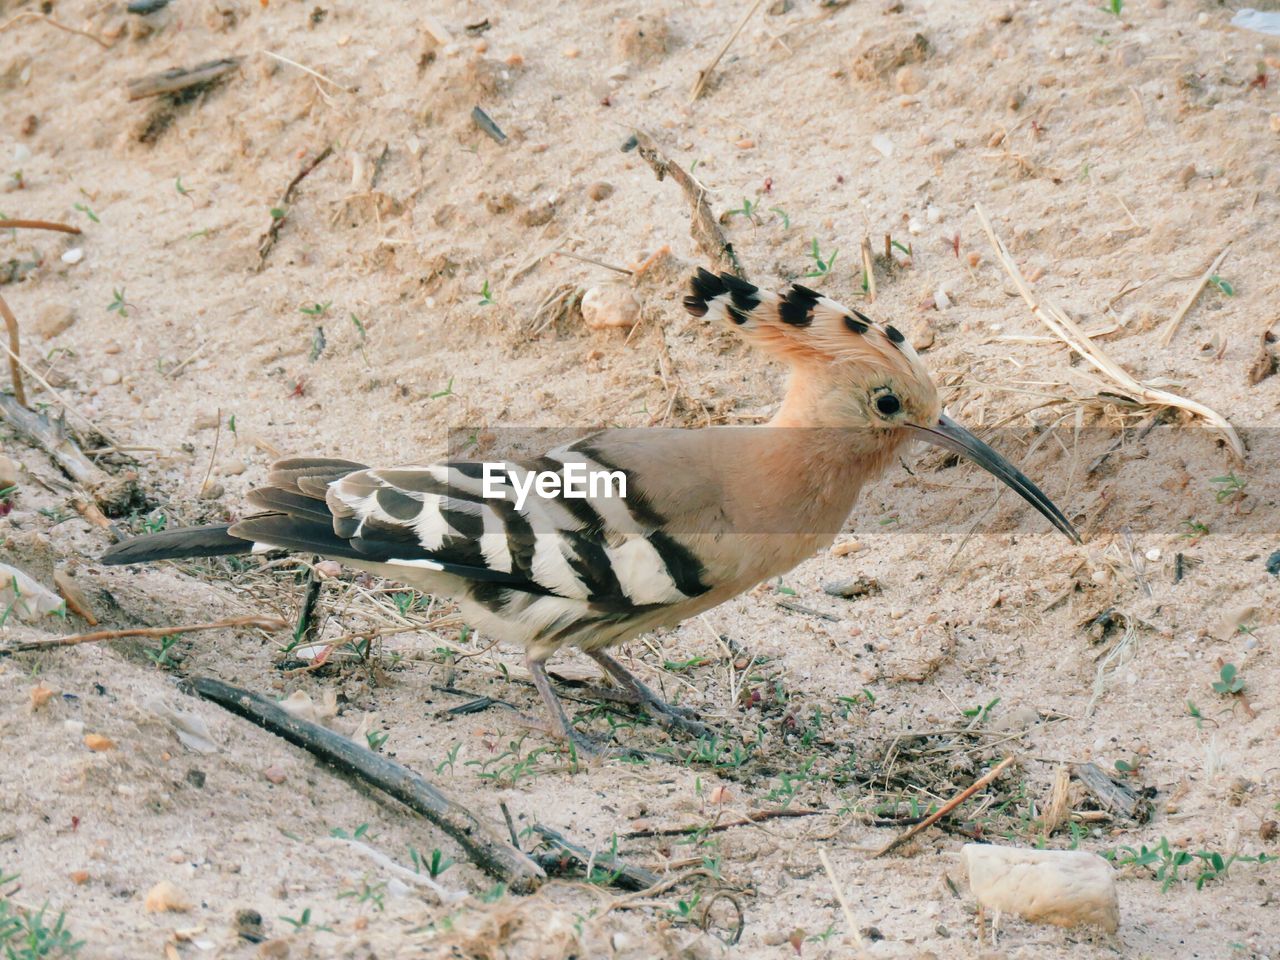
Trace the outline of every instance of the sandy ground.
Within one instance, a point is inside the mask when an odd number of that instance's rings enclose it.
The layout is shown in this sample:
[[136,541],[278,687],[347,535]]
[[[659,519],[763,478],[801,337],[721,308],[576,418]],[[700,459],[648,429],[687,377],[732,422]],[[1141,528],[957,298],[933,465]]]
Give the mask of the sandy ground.
[[[1121,928],[1114,938],[1005,920],[997,945],[978,944],[958,851],[968,835],[1036,845],[1057,770],[1068,762],[1136,763],[1128,782],[1151,795],[1151,822],[1109,821],[1073,792],[1078,821],[1046,842],[1104,852],[1147,844],[1251,856],[1279,852],[1277,581],[1264,562],[1280,544],[1273,485],[1279,376],[1249,383],[1264,331],[1277,320],[1280,41],[1229,26],[1236,3],[1133,0],[1118,17],[1092,3],[767,3],[738,38],[697,103],[688,88],[746,7],[727,3],[432,3],[433,28],[413,5],[180,0],[143,19],[114,4],[61,0],[46,7],[58,21],[107,39],[109,49],[31,16],[36,6],[0,2],[2,213],[75,222],[84,234],[0,233],[1,292],[22,323],[24,354],[76,413],[128,451],[102,459],[113,475],[134,471],[146,501],[114,520],[121,532],[228,518],[277,452],[337,455],[379,464],[439,457],[451,428],[757,421],[779,398],[780,372],[679,309],[685,276],[706,258],[690,239],[684,198],[622,145],[638,125],[703,182],[725,220],[725,230],[755,281],[778,284],[812,269],[811,244],[839,252],[830,275],[807,282],[910,331],[961,420],[985,428],[1088,532],[1077,549],[980,476],[917,450],[866,495],[844,538],[860,548],[814,558],[786,577],[626,652],[640,674],[753,748],[743,764],[605,761],[573,772],[549,740],[500,707],[454,716],[447,684],[534,711],[532,689],[514,679],[519,652],[488,647],[449,616],[448,602],[414,599],[346,573],[324,584],[322,638],[428,622],[383,638],[377,658],[302,673],[278,636],[227,630],[184,636],[162,658],[155,640],[131,640],[0,658],[0,874],[10,906],[62,910],[86,957],[856,956],[856,941],[816,852],[826,849],[870,957],[1280,957],[1276,866],[1237,862],[1226,877],[1161,887],[1147,867],[1120,870]],[[408,868],[411,849],[465,858],[427,823],[177,686],[196,674],[335,704],[334,729],[387,734],[382,751],[434,778],[495,824],[504,800],[521,826],[538,821],[663,873],[696,872],[654,896],[617,904],[614,892],[561,880],[522,900],[462,861],[439,878],[466,898],[445,905],[330,834],[341,829]],[[0,427],[5,454],[21,464],[0,555],[48,585],[56,567],[72,576],[105,627],[164,625],[255,613],[295,616],[302,593],[296,564],[203,562],[108,570],[93,562],[111,538],[68,506],[68,484],[48,458]],[[999,267],[971,209],[981,202],[1023,270],[1139,378],[1158,381],[1227,415],[1250,449],[1239,466],[1209,431],[1180,429],[1188,454],[1168,459],[1170,426],[1139,439],[1144,414],[1050,340]],[[631,266],[666,245],[672,257],[636,281],[642,321],[631,335],[537,312],[551,293],[618,281],[619,275],[550,250]],[[945,825],[886,859],[866,859],[894,831],[866,821],[944,800],[1011,750],[1019,765]],[[126,80],[233,54],[241,68],[190,103],[128,102]],[[820,813],[693,836],[623,838],[625,832],[705,825],[787,805]],[[1211,283],[1165,348],[1160,329],[1228,241],[1227,294]],[[912,254],[877,263],[878,299],[864,303],[857,244],[889,234]],[[163,706],[198,713],[218,750],[196,754],[178,742]],[[734,911],[720,898],[708,934],[691,925],[719,889],[733,892],[746,920],[739,945],[720,946]],[[74,618],[4,624],[1,643],[86,628]],[[180,890],[186,912],[146,913],[143,898],[161,880]],[[852,601],[825,595],[823,583],[875,577],[882,592]],[[618,738],[652,749],[668,743],[652,728],[624,723]],[[1242,696],[1214,692],[1220,662],[1237,665]],[[328,146],[333,150],[281,205],[285,184]],[[471,121],[477,104],[507,133],[499,145]],[[284,215],[275,248],[258,257],[274,208]],[[1247,486],[1236,496],[1212,480],[1232,470]],[[1091,471],[1125,425],[1126,444]],[[88,750],[85,734],[109,737],[112,750]]]

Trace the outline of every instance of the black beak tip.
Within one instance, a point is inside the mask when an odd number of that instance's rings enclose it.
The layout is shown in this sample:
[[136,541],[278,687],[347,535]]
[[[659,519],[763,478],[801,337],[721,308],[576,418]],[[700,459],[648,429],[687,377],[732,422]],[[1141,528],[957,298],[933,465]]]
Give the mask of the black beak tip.
[[937,424],[931,427],[913,427],[926,441],[963,455],[1005,483],[1075,544],[1082,544],[1080,536],[1068,519],[1038,487],[996,451],[944,414],[940,416]]

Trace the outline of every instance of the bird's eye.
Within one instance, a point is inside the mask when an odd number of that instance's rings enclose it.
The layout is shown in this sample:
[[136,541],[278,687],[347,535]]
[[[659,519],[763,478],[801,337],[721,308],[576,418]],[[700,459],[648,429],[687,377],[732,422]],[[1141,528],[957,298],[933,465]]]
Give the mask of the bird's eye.
[[898,413],[901,408],[901,403],[898,397],[891,393],[885,393],[877,397],[874,402],[876,409],[882,416],[891,417]]

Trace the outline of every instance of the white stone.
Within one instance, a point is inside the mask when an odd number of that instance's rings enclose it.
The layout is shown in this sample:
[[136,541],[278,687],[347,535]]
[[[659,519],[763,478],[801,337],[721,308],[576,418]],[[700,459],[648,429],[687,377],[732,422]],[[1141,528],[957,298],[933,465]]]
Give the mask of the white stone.
[[61,256],[61,260],[65,263],[72,265],[80,263],[84,256],[84,252],[82,248],[72,248],[65,251]]
[[891,157],[894,152],[894,145],[888,136],[881,134],[877,134],[871,141],[873,148],[877,150],[881,155],[887,158]]
[[983,908],[1016,914],[1029,921],[1068,927],[1091,924],[1113,934],[1119,926],[1119,908],[1113,868],[1098,855],[1084,851],[1038,850],[969,843],[962,848],[962,856],[968,872],[970,888]]
[[582,298],[581,309],[585,323],[592,329],[619,328],[629,328],[634,326],[639,319],[640,305],[630,288],[625,285],[616,283],[606,283],[588,289]]

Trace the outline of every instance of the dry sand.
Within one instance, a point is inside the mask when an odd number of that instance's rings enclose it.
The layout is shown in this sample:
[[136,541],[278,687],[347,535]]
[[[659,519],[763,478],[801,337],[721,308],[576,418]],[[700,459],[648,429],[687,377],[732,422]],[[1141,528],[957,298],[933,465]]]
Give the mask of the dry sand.
[[[1061,764],[1142,760],[1128,781],[1151,795],[1151,822],[1080,821],[1078,846],[1101,852],[1143,844],[1248,855],[1279,852],[1277,582],[1264,561],[1276,548],[1274,428],[1280,376],[1249,383],[1263,333],[1278,318],[1280,41],[1229,26],[1236,3],[1134,0],[1117,17],[1093,3],[766,2],[691,105],[688,88],[746,8],[744,3],[435,3],[350,5],[181,0],[143,19],[114,4],[61,0],[46,7],[59,22],[107,39],[109,49],[38,19],[35,4],[0,3],[1,211],[77,223],[83,236],[26,231],[0,235],[0,266],[23,277],[0,288],[22,324],[24,353],[73,407],[129,451],[102,460],[111,473],[136,472],[146,505],[115,520],[122,532],[232,517],[277,450],[393,464],[443,455],[449,428],[756,421],[778,400],[781,373],[679,308],[685,275],[700,263],[682,195],[621,146],[638,125],[707,186],[716,214],[755,202],[759,220],[730,215],[724,228],[754,280],[777,285],[812,268],[810,243],[840,251],[831,275],[807,282],[934,343],[925,354],[955,415],[974,426],[1007,425],[997,440],[1090,534],[1073,548],[1009,496],[990,511],[990,481],[917,450],[865,495],[853,522],[860,550],[816,557],[774,584],[627,650],[639,673],[757,749],[742,767],[608,761],[571,773],[551,741],[502,708],[455,716],[447,684],[536,710],[531,688],[502,679],[517,650],[451,661],[448,648],[485,649],[437,604],[407,615],[434,628],[386,636],[376,660],[297,674],[278,637],[228,630],[184,636],[157,668],[154,641],[123,641],[0,658],[0,874],[11,905],[63,910],[85,957],[854,956],[859,949],[816,852],[826,849],[871,957],[1280,957],[1280,875],[1273,864],[1236,863],[1225,878],[1162,888],[1147,867],[1121,871],[1121,929],[1112,939],[1005,920],[997,946],[979,943],[956,851],[971,834],[1035,845]],[[711,868],[662,893],[609,908],[618,892],[557,881],[532,898],[486,898],[494,883],[462,861],[440,879],[469,898],[442,905],[329,835],[340,828],[409,867],[409,847],[465,858],[432,826],[177,686],[207,674],[271,694],[337,698],[336,730],[386,732],[384,752],[438,780],[493,823],[504,800],[522,826],[539,820],[601,850],[627,831],[716,822],[785,804],[822,813],[690,837],[620,839],[621,854],[660,872]],[[49,460],[0,426],[5,453],[23,465],[0,554],[48,585],[55,567],[69,570],[105,626],[167,625],[259,612],[295,617],[302,593],[294,564],[204,562],[109,570],[94,563],[110,537],[69,508],[67,482]],[[1026,274],[1090,329],[1119,325],[1100,342],[1140,379],[1162,379],[1232,419],[1251,451],[1235,466],[1207,431],[1186,432],[1196,455],[1181,472],[1151,467],[1154,440],[1129,439],[1097,472],[1086,468],[1138,416],[1055,342],[1031,315],[998,266],[971,210],[981,201]],[[546,252],[557,246],[625,267],[668,245],[673,256],[637,282],[641,327],[590,331],[573,311],[531,334],[547,296],[618,279],[609,270]],[[866,859],[899,828],[868,825],[866,811],[936,805],[1011,750],[1018,767],[939,828],[885,859]],[[403,620],[381,585],[343,575],[324,586],[322,639]],[[126,100],[128,79],[237,54],[241,69],[184,106]],[[862,303],[858,242],[890,235],[912,250],[906,269],[879,267],[876,303]],[[746,924],[734,949],[688,924],[719,889],[733,890]],[[1210,284],[1165,348],[1159,331],[1227,241],[1229,296]],[[1133,488],[1207,531],[1105,513],[1107,497]],[[155,702],[198,712],[219,744],[209,755],[183,747]],[[288,181],[328,146],[333,152],[299,184],[261,270],[258,247]],[[75,618],[3,626],[0,642],[86,628]],[[143,898],[161,880],[181,890],[187,912],[147,914]],[[874,576],[883,592],[851,601],[824,595],[824,582]],[[878,521],[911,512],[927,489],[935,523],[897,534]],[[1219,660],[1238,665],[1244,697],[1214,693]],[[268,948],[237,935],[237,913],[261,914]],[[480,104],[510,139],[499,145],[471,121]],[[1214,496],[1228,469],[1247,481],[1243,498]],[[666,737],[634,725],[620,739],[657,748]],[[724,936],[734,909],[719,899],[711,929]],[[29,692],[40,683],[57,694],[36,711]],[[832,620],[779,607],[780,598],[825,612]],[[85,734],[108,736],[114,749],[89,751]],[[1065,823],[1047,843],[1073,843]]]

